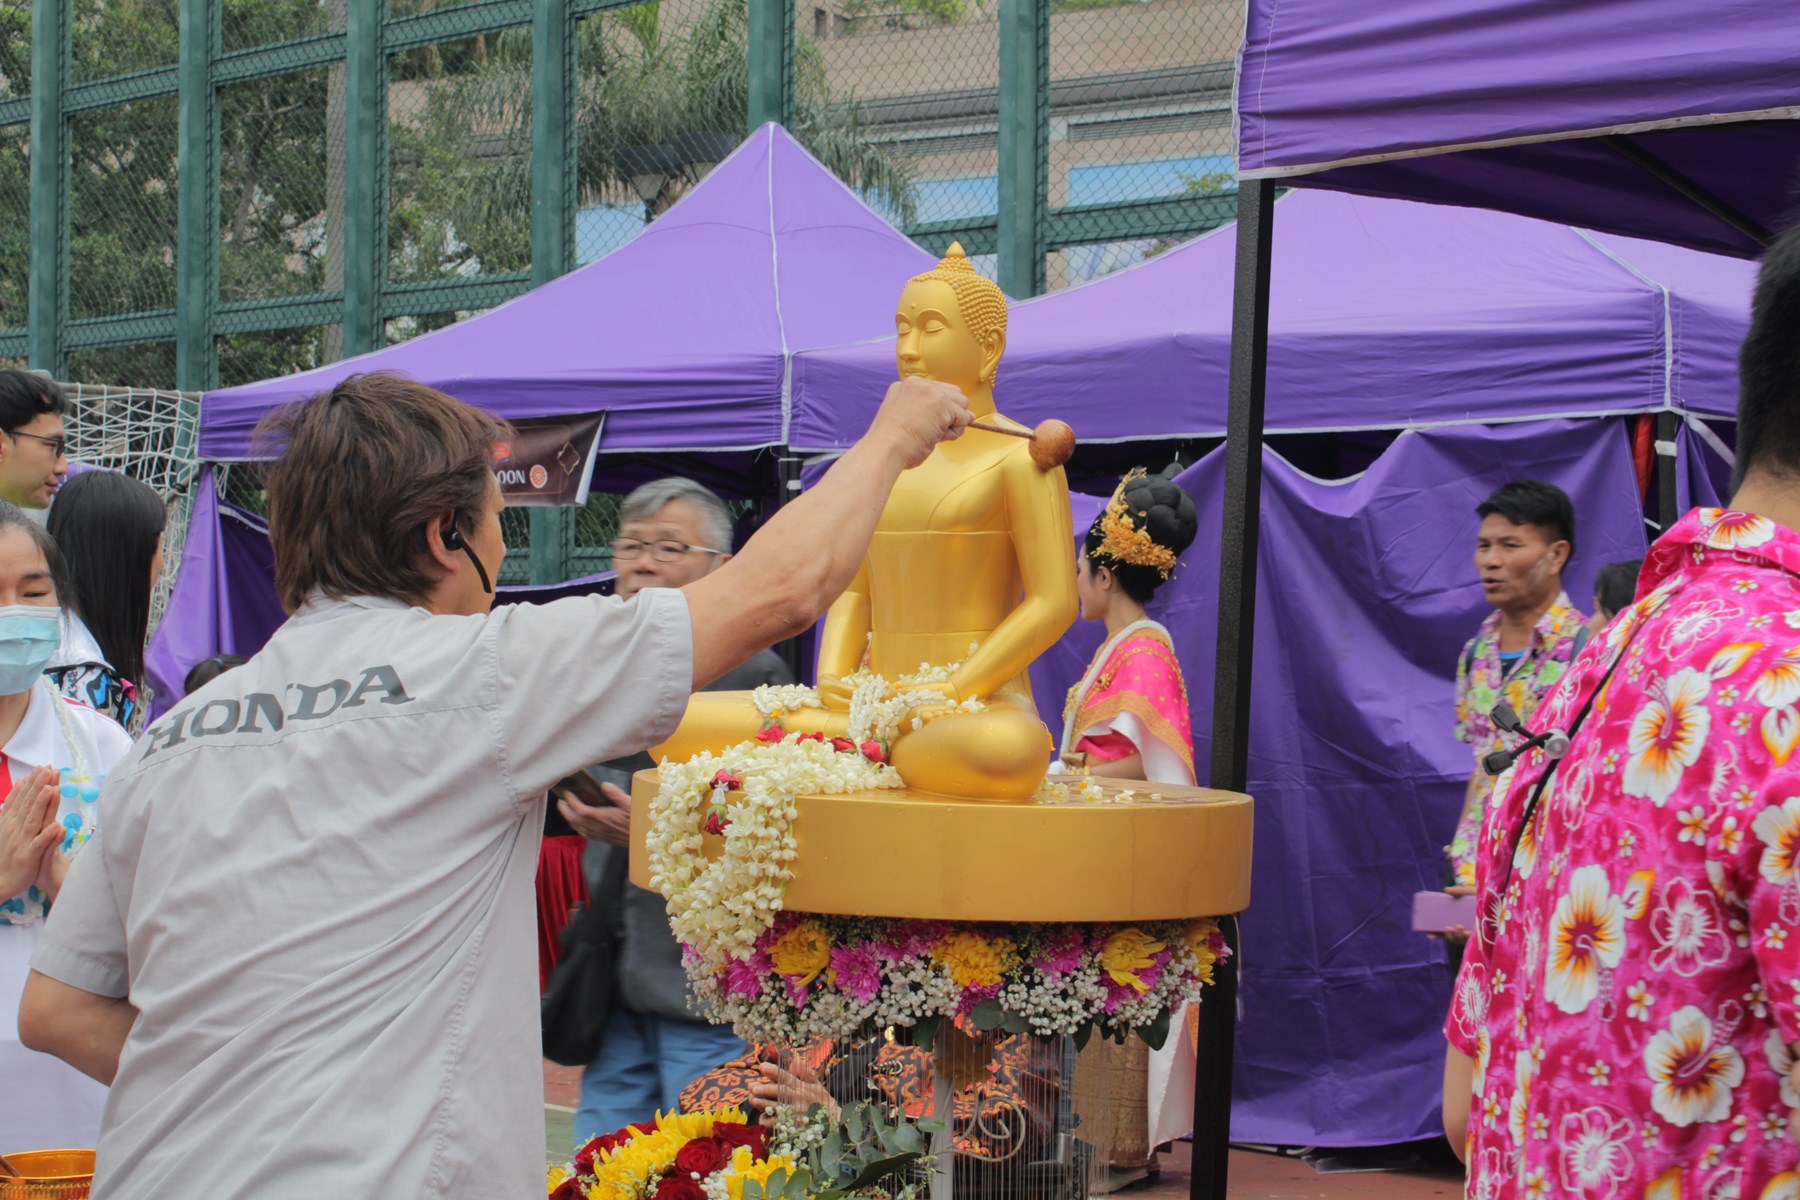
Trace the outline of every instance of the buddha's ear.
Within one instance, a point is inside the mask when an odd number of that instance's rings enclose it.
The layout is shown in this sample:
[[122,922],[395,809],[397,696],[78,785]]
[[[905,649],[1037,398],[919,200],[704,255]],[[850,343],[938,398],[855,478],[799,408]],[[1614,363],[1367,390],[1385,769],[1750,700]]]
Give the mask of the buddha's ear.
[[995,332],[983,342],[981,368],[979,377],[982,383],[992,384],[997,376],[997,369],[1005,349],[1005,332]]

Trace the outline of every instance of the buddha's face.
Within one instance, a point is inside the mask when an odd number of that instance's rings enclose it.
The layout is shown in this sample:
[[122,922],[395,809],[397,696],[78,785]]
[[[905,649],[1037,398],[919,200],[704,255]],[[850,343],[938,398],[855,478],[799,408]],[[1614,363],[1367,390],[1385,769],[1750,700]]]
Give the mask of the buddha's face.
[[998,337],[987,347],[978,340],[963,316],[953,288],[947,283],[937,280],[911,281],[903,292],[896,312],[897,362],[900,376],[917,375],[954,385],[966,393],[992,381],[1001,351]]

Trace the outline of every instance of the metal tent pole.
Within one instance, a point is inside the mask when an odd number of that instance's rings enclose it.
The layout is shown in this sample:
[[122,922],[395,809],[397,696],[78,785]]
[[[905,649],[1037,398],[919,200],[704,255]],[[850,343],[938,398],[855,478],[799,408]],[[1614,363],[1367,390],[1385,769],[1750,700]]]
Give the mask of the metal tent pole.
[[[1247,791],[1249,720],[1266,375],[1274,186],[1265,180],[1240,182],[1221,550],[1210,783],[1214,788]],[[1191,1200],[1226,1200],[1232,1071],[1237,1011],[1238,931],[1236,916],[1226,916],[1222,923],[1232,954],[1221,966],[1200,1010]]]

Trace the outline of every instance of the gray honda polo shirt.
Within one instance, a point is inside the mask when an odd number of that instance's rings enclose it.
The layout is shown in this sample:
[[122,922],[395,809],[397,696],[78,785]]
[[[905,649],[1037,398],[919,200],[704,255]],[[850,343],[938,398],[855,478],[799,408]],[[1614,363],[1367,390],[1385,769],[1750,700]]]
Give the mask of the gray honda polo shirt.
[[679,723],[691,687],[692,634],[684,596],[658,588],[627,601],[594,597],[504,608],[489,616],[441,616],[388,599],[315,600],[284,625],[249,664],[228,672],[157,721],[109,777],[100,803],[102,835],[78,858],[32,963],[39,972],[95,994],[128,997],[139,1010],[104,1114],[95,1200],[258,1197],[522,1197],[542,1194],[544,1148],[534,887],[546,789],[576,769],[657,743]]

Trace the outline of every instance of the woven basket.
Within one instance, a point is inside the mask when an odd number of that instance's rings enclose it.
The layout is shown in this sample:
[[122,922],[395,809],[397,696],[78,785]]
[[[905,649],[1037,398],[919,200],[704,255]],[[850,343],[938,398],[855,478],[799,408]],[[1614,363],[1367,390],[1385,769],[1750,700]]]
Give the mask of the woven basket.
[[88,1200],[95,1161],[95,1152],[90,1149],[62,1149],[18,1152],[6,1155],[6,1161],[22,1178],[0,1177],[0,1200]]

